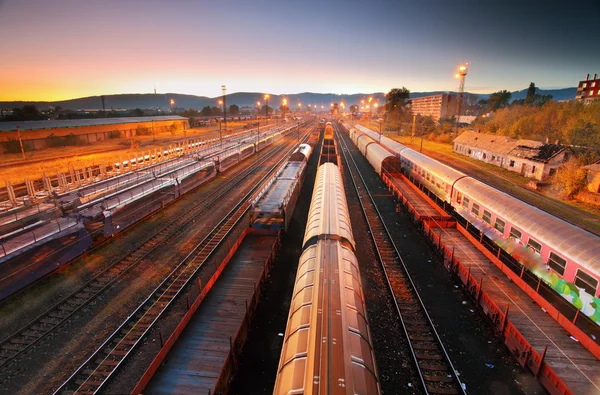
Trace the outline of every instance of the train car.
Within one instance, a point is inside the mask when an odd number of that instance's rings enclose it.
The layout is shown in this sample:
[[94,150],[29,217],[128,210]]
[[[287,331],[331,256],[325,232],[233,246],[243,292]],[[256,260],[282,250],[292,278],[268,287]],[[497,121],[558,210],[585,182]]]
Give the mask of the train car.
[[[402,170],[410,180],[427,188],[444,206],[448,205],[461,217],[481,231],[502,250],[501,259],[511,259],[513,252],[518,251],[519,263],[543,280],[559,294],[569,301],[598,324],[600,324],[600,244],[600,237],[580,228],[474,179],[461,172],[398,143],[386,145],[386,148],[399,158]],[[355,132],[350,131],[350,135],[359,136],[361,131],[365,131],[367,136],[373,136],[377,134],[357,124]],[[527,247],[529,251],[523,251],[521,246]],[[381,155],[382,163],[386,155]],[[382,145],[387,138],[382,138]]]
[[549,281],[550,269],[567,282],[571,283],[592,297],[600,298],[599,276],[600,270],[600,237],[559,219],[539,209],[510,196],[476,180],[469,177],[458,180],[455,184],[452,197],[452,204],[461,216],[479,218],[505,239],[511,239],[528,247],[547,267],[546,273],[538,271],[538,275]]
[[380,394],[380,387],[373,352],[357,260],[354,253],[355,245],[340,172],[337,166],[331,163],[326,163],[318,168],[303,245],[303,252],[300,258],[274,391],[275,395],[284,394],[336,393],[353,394]]
[[304,144],[300,144],[298,148],[293,152],[289,160],[292,161],[302,161],[307,162],[312,152],[312,148],[309,144],[303,143]]

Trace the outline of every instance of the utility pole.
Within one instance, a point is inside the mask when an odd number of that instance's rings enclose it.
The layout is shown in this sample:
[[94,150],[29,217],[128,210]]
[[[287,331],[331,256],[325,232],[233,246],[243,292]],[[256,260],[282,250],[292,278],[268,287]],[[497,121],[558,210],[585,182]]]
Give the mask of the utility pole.
[[463,99],[464,92],[465,78],[468,72],[468,62],[464,65],[459,66],[458,71],[454,76],[459,79],[460,83],[459,84],[458,98],[457,105],[456,119],[455,128],[455,136],[457,135],[460,116]]
[[222,97],[223,103],[223,113],[224,121],[225,125],[224,126],[225,130],[227,130],[226,108],[226,85],[222,85],[221,88],[222,88],[223,98]]
[[17,124],[16,129],[18,138],[22,155],[22,158],[25,159],[24,150],[24,149],[21,136],[19,129],[19,127]]
[[411,143],[412,145],[415,136],[416,120],[416,114],[414,115],[413,116],[412,130],[411,135]]
[[259,149],[260,133],[260,122],[257,122],[257,136],[256,151],[258,154]]

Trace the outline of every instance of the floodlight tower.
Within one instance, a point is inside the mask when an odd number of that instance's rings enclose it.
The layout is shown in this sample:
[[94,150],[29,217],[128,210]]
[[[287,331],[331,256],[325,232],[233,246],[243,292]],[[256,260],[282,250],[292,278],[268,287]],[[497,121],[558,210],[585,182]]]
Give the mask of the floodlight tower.
[[462,105],[463,101],[464,91],[465,79],[468,72],[468,62],[463,65],[459,66],[458,71],[454,76],[459,79],[459,86],[458,97],[456,117],[455,130],[455,136],[458,132],[458,127],[461,110]]

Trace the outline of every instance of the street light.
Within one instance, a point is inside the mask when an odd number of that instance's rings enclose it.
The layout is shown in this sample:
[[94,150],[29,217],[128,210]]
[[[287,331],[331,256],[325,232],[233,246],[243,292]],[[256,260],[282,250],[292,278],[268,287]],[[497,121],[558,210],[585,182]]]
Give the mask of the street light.
[[457,135],[460,115],[463,99],[464,88],[465,82],[465,78],[468,72],[468,62],[464,65],[459,66],[458,71],[454,76],[460,80],[459,86],[456,118],[455,131],[455,135]]
[[268,108],[269,110],[268,103],[270,95],[269,94],[265,94],[264,96],[266,103],[266,110],[265,108],[267,120],[268,122]]
[[224,129],[227,130],[226,110],[226,85],[221,85],[222,89],[223,97],[222,96],[223,104],[223,111],[224,125]]
[[175,102],[174,99],[170,99],[170,108],[172,114],[173,112],[173,106]]
[[[221,147],[222,145],[222,122],[219,122],[219,128],[220,142]],[[219,105],[222,105],[224,101],[220,100],[218,102]]]

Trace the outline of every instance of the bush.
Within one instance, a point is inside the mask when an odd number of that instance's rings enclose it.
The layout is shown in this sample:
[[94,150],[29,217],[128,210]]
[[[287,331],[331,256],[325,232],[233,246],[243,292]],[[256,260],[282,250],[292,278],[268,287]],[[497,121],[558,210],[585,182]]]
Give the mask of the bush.
[[66,145],[64,139],[61,137],[57,136],[53,134],[51,134],[46,137],[46,143],[47,147],[53,148],[56,147],[62,147]]
[[[8,153],[21,153],[21,149],[20,147],[19,140],[16,138],[8,138],[8,140],[6,141],[1,142],[5,152]],[[25,152],[32,151],[33,149],[33,145],[30,141],[24,140],[23,143],[23,147]]]
[[120,131],[116,130],[108,133],[108,138],[111,139],[117,139],[121,137],[121,135]]
[[145,136],[153,134],[151,128],[147,128],[140,126],[139,125],[136,129],[135,134],[137,136]]

